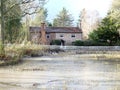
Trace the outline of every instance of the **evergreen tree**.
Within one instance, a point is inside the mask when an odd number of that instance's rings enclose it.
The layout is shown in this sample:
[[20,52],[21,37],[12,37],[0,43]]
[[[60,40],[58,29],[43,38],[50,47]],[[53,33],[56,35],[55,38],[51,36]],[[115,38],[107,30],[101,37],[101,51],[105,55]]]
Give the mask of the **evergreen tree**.
[[62,27],[68,27],[73,25],[73,19],[71,15],[72,14],[69,14],[67,10],[64,8],[63,7],[62,11],[60,11],[56,18],[53,20],[53,26]]
[[[5,41],[12,43],[14,42],[19,34],[20,29],[21,25],[21,13],[22,13],[21,9],[19,5],[15,5],[14,7],[9,10],[9,13],[8,11],[4,17],[5,23],[5,32],[4,30],[5,37],[4,35]],[[5,8],[6,10],[4,11],[7,11],[13,3],[17,3],[17,1],[16,0],[12,0],[8,2],[6,0],[5,4]]]
[[107,43],[110,45],[115,45],[119,42],[120,36],[119,38],[119,33],[118,29],[120,28],[120,25],[116,25],[116,20],[112,18],[112,17],[108,15],[108,16],[104,18],[98,28],[91,33],[90,32],[89,37],[91,40],[95,40],[93,41],[104,43],[102,42]]

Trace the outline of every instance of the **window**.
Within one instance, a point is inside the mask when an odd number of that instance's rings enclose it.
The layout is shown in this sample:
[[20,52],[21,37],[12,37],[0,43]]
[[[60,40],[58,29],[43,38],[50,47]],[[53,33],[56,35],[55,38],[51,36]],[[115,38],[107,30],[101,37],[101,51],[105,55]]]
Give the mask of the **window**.
[[60,35],[60,37],[63,37],[63,35]]
[[70,36],[74,38],[76,36],[73,34]]
[[49,34],[48,36],[47,34],[47,38],[50,38]]
[[46,38],[50,38],[50,34],[48,34],[47,33]]

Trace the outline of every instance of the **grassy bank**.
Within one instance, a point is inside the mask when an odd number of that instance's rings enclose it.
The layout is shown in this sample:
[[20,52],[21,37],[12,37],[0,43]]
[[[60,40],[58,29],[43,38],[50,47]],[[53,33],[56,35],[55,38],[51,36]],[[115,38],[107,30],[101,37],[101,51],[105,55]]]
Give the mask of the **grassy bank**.
[[120,54],[76,54],[78,55],[74,55],[72,56],[76,56],[76,57],[81,59],[82,58],[84,60],[120,60]]
[[14,44],[6,45],[5,48],[5,55],[0,55],[0,66],[8,65],[12,65],[20,62],[22,57],[27,56],[41,56],[47,51],[47,47],[42,46],[40,45],[36,45],[28,43],[26,44]]
[[[54,55],[64,57],[62,56],[66,57],[70,55],[70,56],[74,55],[72,56],[77,56],[79,58],[87,59],[102,60],[109,60],[120,59],[120,56],[119,51],[113,51],[109,52],[105,51],[104,52],[102,51],[98,52],[94,51],[91,52],[90,50],[87,54],[86,50],[85,52],[83,52],[79,50],[78,51],[74,50],[68,50],[68,51],[60,49],[59,47],[55,48],[56,47],[52,48],[48,46],[45,46],[33,44],[28,43],[26,44],[14,44],[6,45],[5,48],[5,55],[0,55],[0,66],[9,65],[11,65],[19,63],[21,60],[21,58],[26,57],[33,57],[46,55],[49,56],[47,55],[52,55],[52,56]],[[55,54],[58,53],[60,54]],[[60,52],[62,53],[59,53]]]
[[120,54],[115,54],[117,53],[113,54],[115,53],[111,54],[98,54],[94,55],[96,58],[101,59],[99,58],[104,59],[111,60],[116,59],[120,59]]

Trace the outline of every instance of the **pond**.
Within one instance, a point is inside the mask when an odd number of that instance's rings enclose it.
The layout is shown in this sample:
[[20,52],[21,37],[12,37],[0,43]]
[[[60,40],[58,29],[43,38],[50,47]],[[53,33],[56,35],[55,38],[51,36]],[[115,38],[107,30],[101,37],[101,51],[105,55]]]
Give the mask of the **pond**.
[[66,57],[55,56],[57,57],[52,56],[50,57],[45,56],[43,57],[30,58],[23,60],[23,62],[17,65],[13,66],[1,67],[0,70],[0,89],[3,90],[120,90],[120,60],[96,60],[89,58],[85,58],[87,59],[77,57],[72,55],[70,55]]

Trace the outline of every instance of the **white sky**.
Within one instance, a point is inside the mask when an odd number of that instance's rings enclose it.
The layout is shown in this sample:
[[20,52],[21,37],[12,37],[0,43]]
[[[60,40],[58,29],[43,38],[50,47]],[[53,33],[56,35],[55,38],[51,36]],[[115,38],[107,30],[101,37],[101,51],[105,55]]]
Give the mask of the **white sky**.
[[72,14],[73,17],[75,21],[77,20],[81,10],[84,8],[88,9],[86,10],[92,10],[90,11],[94,10],[97,10],[102,18],[103,17],[105,16],[107,12],[110,7],[111,3],[112,0],[49,0],[49,2],[44,6],[47,7],[48,11],[48,20],[51,21],[54,19],[59,12],[60,11],[61,11],[63,7],[64,7],[68,10],[70,14]]

